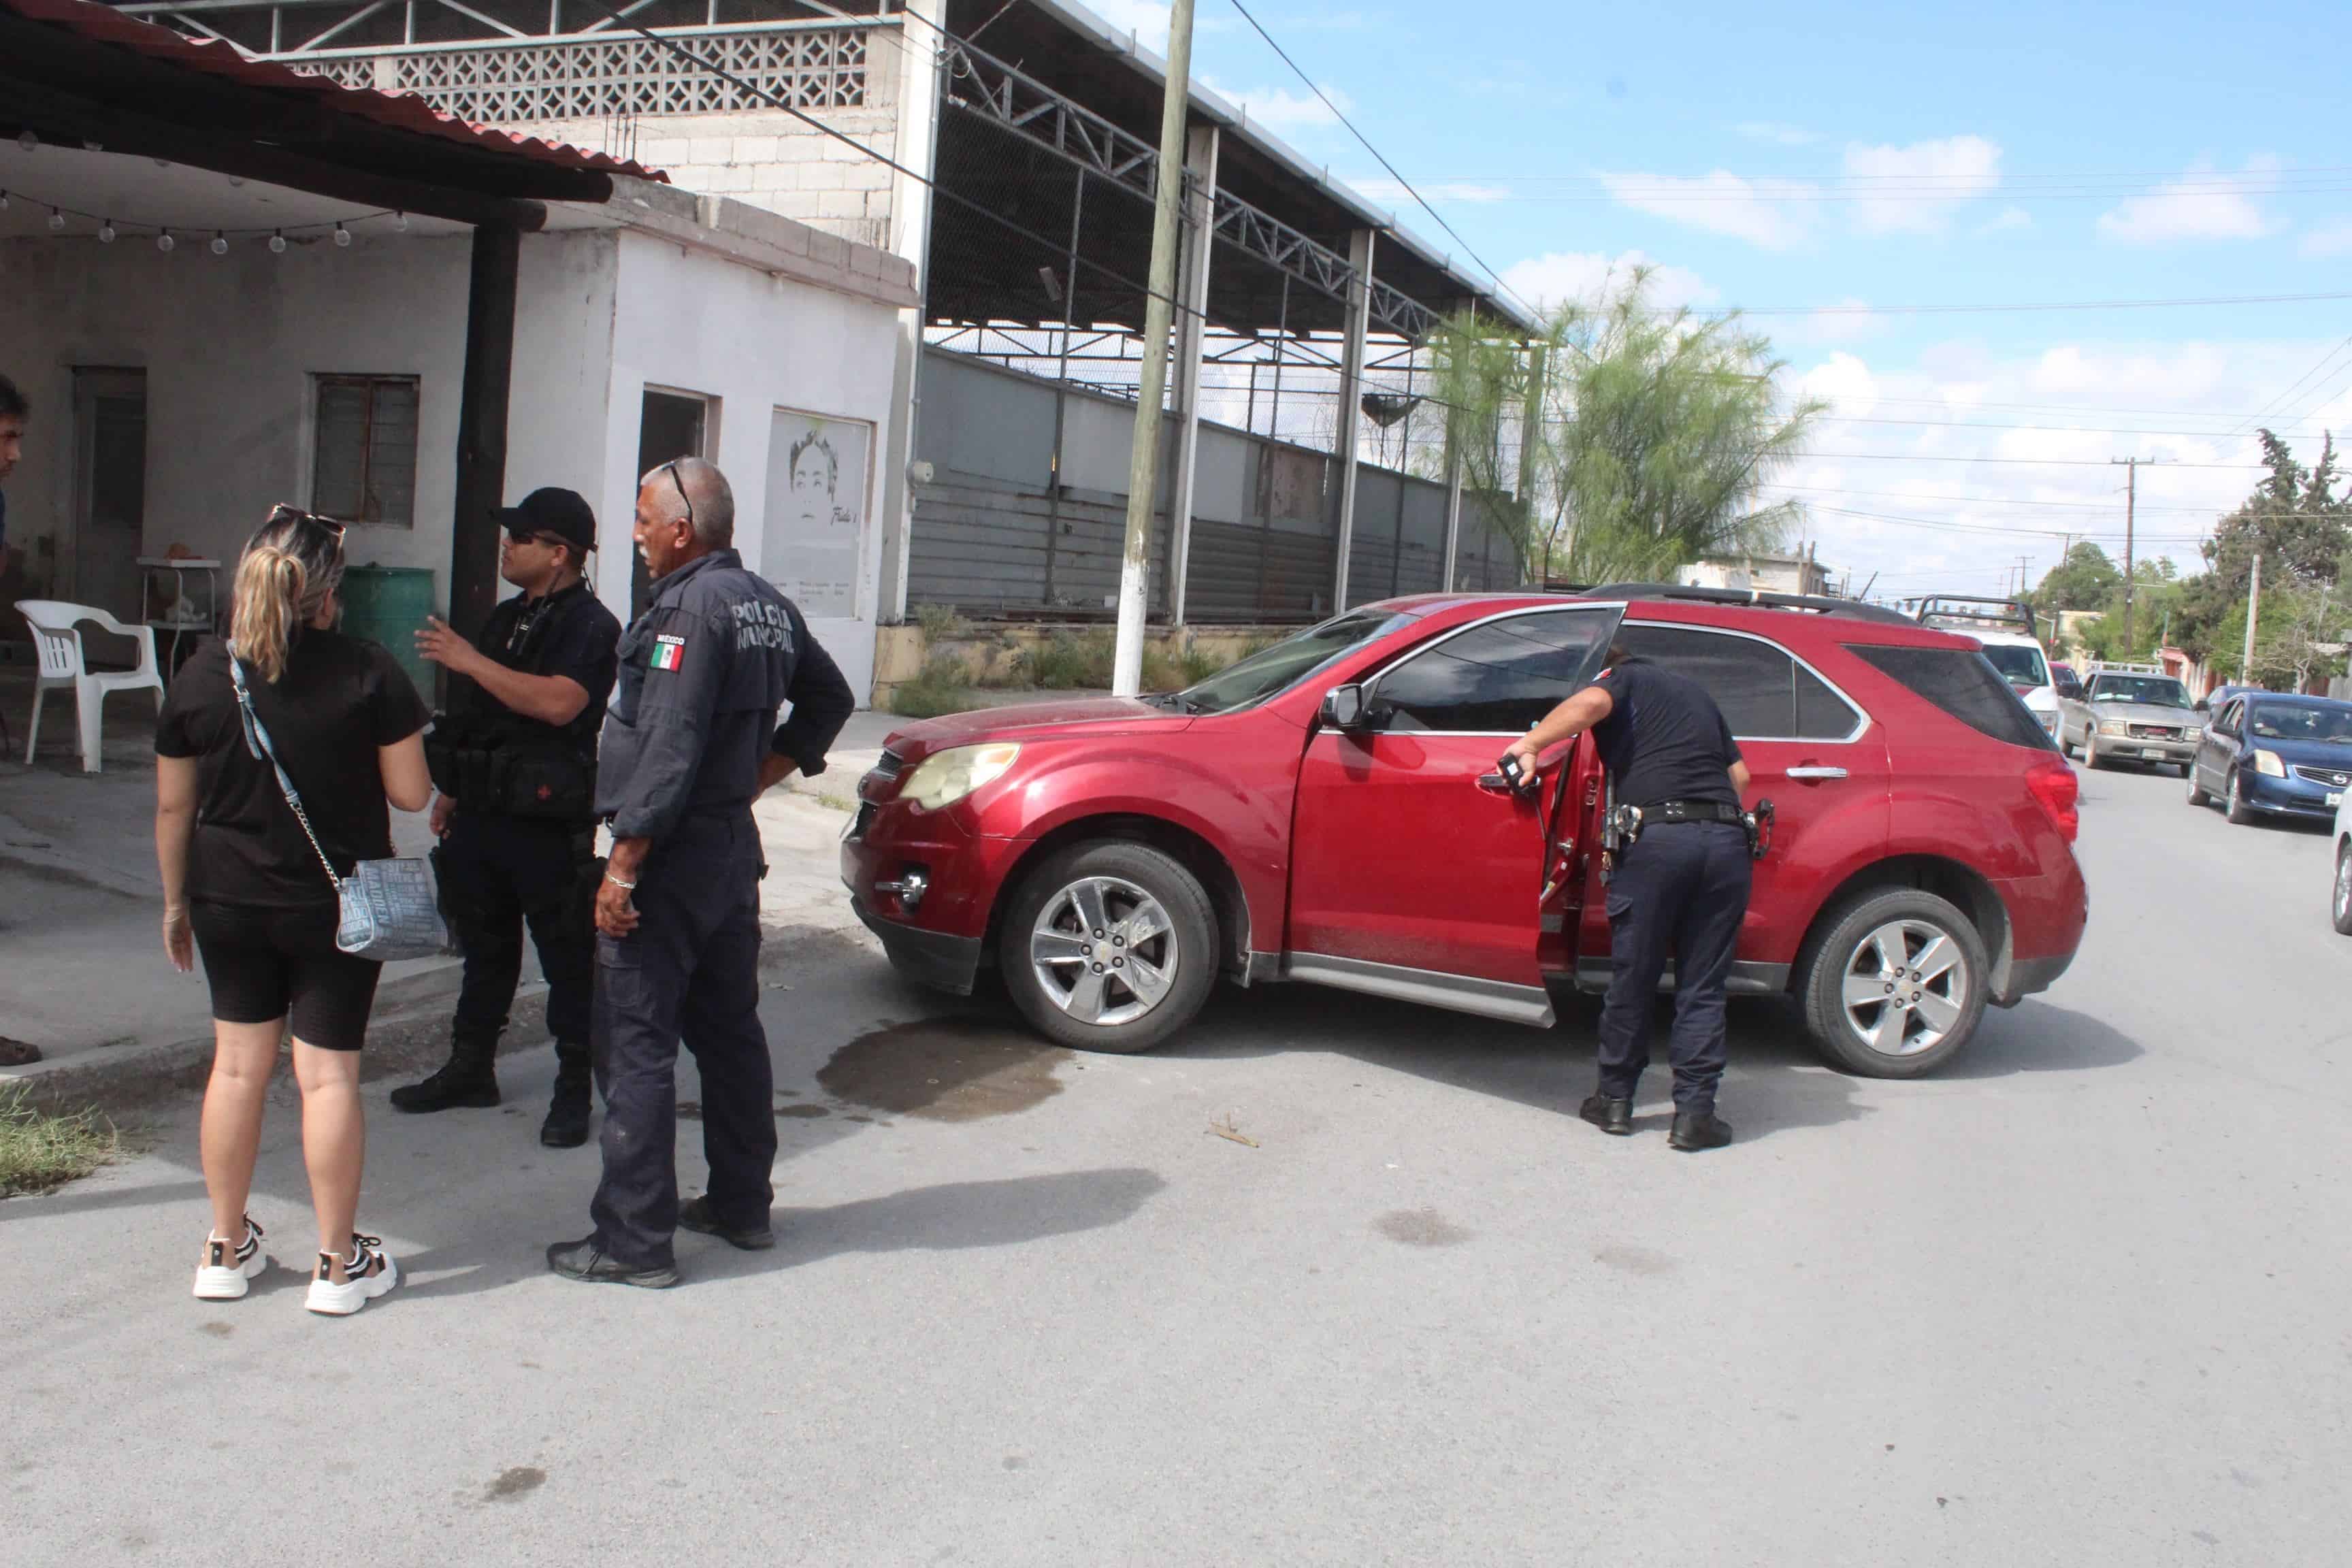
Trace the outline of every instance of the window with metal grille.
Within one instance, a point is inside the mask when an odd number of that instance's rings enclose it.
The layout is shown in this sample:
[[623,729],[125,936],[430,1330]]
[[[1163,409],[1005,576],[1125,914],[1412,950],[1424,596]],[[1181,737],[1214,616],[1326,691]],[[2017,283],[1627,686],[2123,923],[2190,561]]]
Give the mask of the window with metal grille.
[[416,377],[322,374],[316,377],[316,436],[311,510],[341,521],[413,527],[420,385]]

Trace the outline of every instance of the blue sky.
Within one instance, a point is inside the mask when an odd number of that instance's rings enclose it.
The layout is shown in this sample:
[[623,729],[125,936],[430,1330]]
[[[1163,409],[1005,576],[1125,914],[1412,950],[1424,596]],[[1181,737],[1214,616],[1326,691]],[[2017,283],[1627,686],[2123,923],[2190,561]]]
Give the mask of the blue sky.
[[[1523,296],[1580,295],[1633,259],[1655,265],[1662,296],[1706,309],[1752,308],[1799,384],[1836,405],[1787,491],[1807,500],[1822,559],[1885,592],[1996,591],[2022,554],[2038,578],[2074,532],[2121,550],[2123,455],[2163,459],[2140,479],[2142,552],[2195,559],[2195,537],[2251,487],[2253,423],[2272,423],[2309,452],[2352,415],[2352,298],[2283,304],[1914,312],[1895,309],[2352,293],[2352,168],[2343,84],[2352,7],[2314,4],[2248,8],[2050,5],[1591,7],[1508,0],[1448,7],[1357,0],[1248,0],[1259,19],[1474,248]],[[1200,0],[1194,72],[1442,248],[1455,247],[1223,0]],[[1097,13],[1164,47],[1166,9],[1147,0],[1092,0]]]

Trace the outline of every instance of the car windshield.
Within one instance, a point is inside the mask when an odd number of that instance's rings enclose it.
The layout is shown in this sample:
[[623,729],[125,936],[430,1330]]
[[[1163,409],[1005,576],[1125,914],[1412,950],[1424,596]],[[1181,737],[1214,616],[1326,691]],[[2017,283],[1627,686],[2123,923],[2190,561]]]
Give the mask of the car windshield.
[[2094,678],[2089,689],[2089,700],[2095,702],[2104,701],[2185,709],[2190,706],[2185,689],[2179,679],[2170,677],[2100,675]]
[[1412,618],[1383,610],[1363,610],[1347,614],[1296,634],[1240,661],[1210,679],[1174,695],[1170,700],[1188,713],[1225,713],[1253,705],[1283,691],[1329,663]]
[[2352,745],[2352,707],[2271,703],[2264,703],[2252,707],[2247,723],[2253,736],[2263,739],[2326,742]]
[[1986,644],[1982,651],[1997,670],[2012,687],[2037,688],[2049,683],[2050,676],[2041,649],[2022,644]]

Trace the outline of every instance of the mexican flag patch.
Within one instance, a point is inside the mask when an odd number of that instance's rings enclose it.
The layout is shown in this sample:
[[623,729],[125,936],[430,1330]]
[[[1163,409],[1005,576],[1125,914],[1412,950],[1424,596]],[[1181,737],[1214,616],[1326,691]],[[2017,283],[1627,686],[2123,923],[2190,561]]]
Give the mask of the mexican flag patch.
[[658,634],[649,658],[649,668],[661,670],[674,671],[679,668],[682,663],[685,640],[684,637],[667,634]]

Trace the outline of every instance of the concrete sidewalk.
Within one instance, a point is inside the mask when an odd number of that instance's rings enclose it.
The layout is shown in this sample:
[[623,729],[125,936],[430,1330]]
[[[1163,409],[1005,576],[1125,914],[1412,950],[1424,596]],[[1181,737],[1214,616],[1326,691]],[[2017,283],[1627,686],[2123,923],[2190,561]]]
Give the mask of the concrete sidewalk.
[[[201,975],[175,973],[160,950],[161,893],[153,850],[153,701],[144,693],[120,694],[107,703],[100,773],[79,772],[70,691],[51,693],[34,764],[23,761],[32,672],[17,667],[0,669],[0,703],[16,743],[0,765],[0,1035],[34,1044],[44,1059],[26,1068],[0,1070],[0,1084],[24,1079],[47,1099],[111,1099],[179,1080],[209,1058],[212,1047],[207,992]],[[753,808],[772,869],[761,891],[762,923],[778,927],[862,933],[839,884],[836,852],[859,774],[873,764],[886,734],[904,720],[861,712],[844,730],[824,774],[772,793]],[[459,966],[453,957],[387,964],[376,1005],[379,1024],[431,1016],[456,993]],[[424,816],[394,813],[394,841],[399,854],[422,854],[430,845]],[[509,1046],[538,1043],[520,1014]],[[525,998],[538,986],[535,955],[526,955]]]

